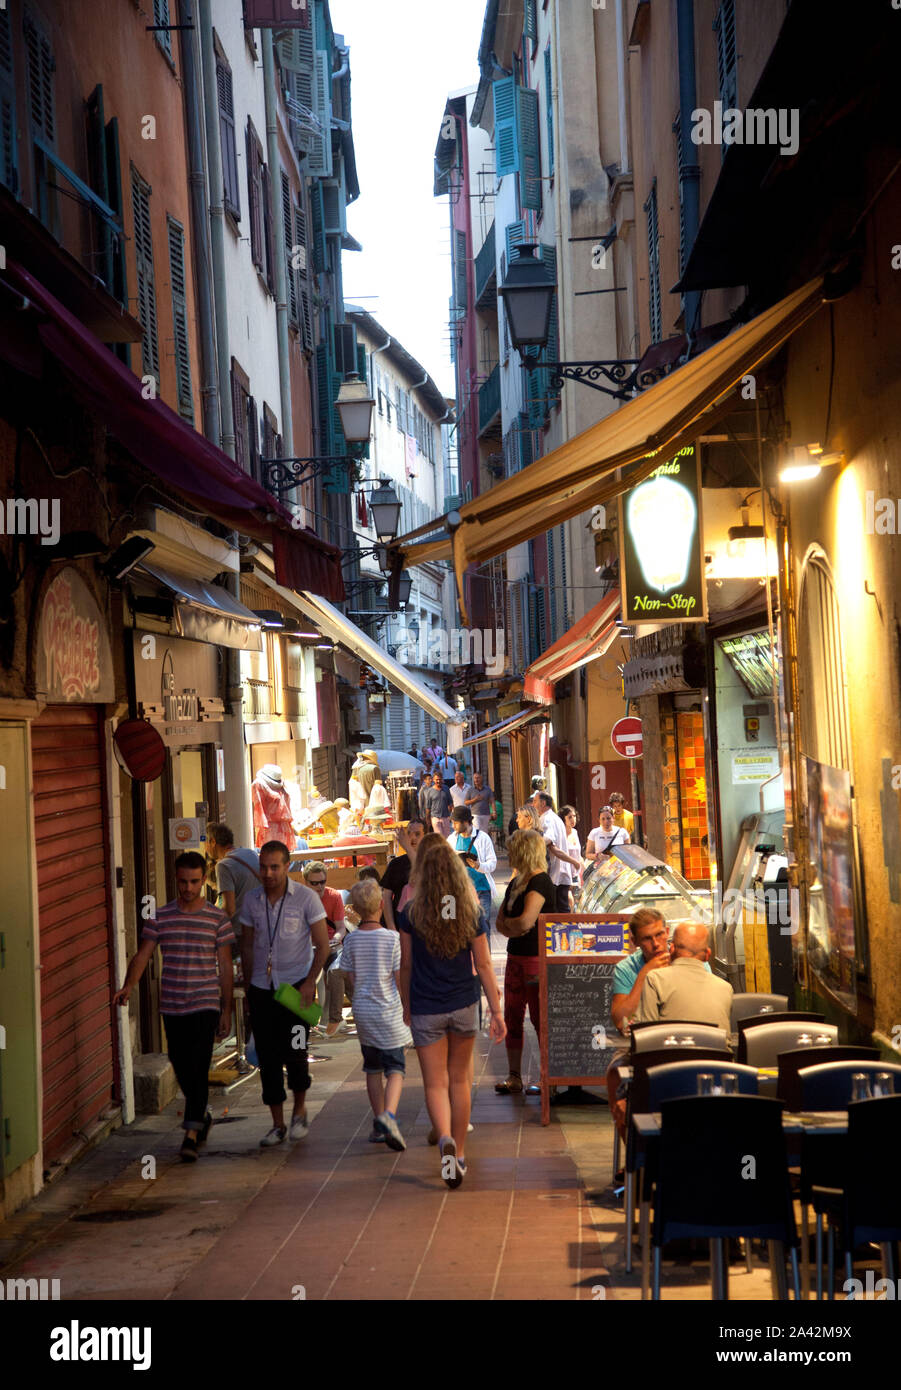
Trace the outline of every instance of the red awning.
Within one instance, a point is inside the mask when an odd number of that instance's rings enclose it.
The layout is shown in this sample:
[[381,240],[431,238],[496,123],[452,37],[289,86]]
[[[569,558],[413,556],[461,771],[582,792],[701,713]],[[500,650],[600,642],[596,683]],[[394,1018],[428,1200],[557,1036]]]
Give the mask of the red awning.
[[114,435],[144,467],[191,504],[243,534],[272,547],[278,583],[290,589],[308,591],[339,603],[345,596],[339,552],[308,529],[297,530],[292,513],[161,400],[144,400],[140,379],[122,363],[25,269],[10,259],[6,271],[8,279],[43,317],[37,326],[40,340],[72,379],[81,398],[89,403]]
[[617,629],[615,620],[620,611],[621,597],[619,590],[614,588],[541,656],[527,668],[524,677],[523,698],[542,704],[552,704],[554,700],[554,683],[575,669],[602,655],[615,637]]

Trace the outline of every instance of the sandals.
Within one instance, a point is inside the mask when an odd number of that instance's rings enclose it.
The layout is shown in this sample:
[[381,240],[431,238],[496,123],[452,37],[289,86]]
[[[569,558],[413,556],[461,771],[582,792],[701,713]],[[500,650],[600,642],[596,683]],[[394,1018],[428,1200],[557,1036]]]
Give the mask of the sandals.
[[506,1080],[496,1083],[494,1088],[496,1093],[500,1095],[518,1094],[522,1093],[523,1089],[522,1079],[519,1073],[510,1072]]

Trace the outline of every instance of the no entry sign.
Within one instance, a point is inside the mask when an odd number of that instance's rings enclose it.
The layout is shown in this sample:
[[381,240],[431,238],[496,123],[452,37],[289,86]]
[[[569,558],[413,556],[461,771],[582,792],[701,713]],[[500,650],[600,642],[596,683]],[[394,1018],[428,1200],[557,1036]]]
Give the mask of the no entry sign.
[[616,753],[625,758],[641,758],[643,749],[641,721],[633,716],[619,719],[612,728],[610,736],[612,745]]

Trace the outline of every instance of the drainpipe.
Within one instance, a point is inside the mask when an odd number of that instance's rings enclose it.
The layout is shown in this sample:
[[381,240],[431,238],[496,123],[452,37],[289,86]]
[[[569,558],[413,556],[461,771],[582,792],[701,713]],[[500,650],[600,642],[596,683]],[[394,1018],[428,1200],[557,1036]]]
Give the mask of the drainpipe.
[[220,442],[219,391],[216,367],[216,346],[214,310],[211,293],[211,251],[206,210],[208,194],[206,185],[203,118],[200,97],[200,71],[199,38],[189,13],[185,15],[185,27],[180,33],[182,76],[185,104],[185,117],[189,171],[188,178],[190,197],[195,299],[200,350],[202,427],[205,437],[218,447]]
[[[211,0],[197,0],[197,19],[199,23],[203,81],[203,100],[209,180],[209,224],[212,265],[213,304],[216,328],[216,352],[219,386],[220,446],[233,460],[235,456],[235,431],[232,402],[226,283],[224,185],[219,127],[219,115]],[[226,694],[222,736],[227,793],[226,816],[240,845],[252,846],[251,801],[248,757],[244,739],[242,678],[239,652],[231,648],[224,648]],[[230,570],[226,587],[235,598],[240,597],[240,575]],[[237,534],[232,534],[230,542],[236,552],[239,544]]]
[[293,456],[293,416],[291,398],[290,361],[287,291],[287,263],[284,239],[274,231],[282,224],[278,204],[281,198],[281,184],[279,168],[276,85],[272,29],[262,29],[263,61],[267,151],[270,174],[270,213],[275,251],[277,339],[282,431],[287,456]]
[[[693,125],[692,114],[696,108],[695,44],[694,33],[694,0],[677,0],[677,30],[680,120],[681,130],[680,185],[684,221],[686,257],[690,252],[696,238],[699,224],[700,168],[696,158],[696,147],[689,137]],[[684,318],[686,336],[691,339],[699,327],[696,321],[700,305],[700,291],[687,291],[684,296],[685,313]]]
[[231,378],[226,291],[224,185],[219,130],[219,118],[215,54],[211,8],[211,0],[197,0],[197,16],[199,20],[203,76],[203,97],[209,179],[210,242],[212,257],[213,302],[215,314],[219,387],[220,427],[220,446],[231,458],[235,458],[235,432],[232,408]]

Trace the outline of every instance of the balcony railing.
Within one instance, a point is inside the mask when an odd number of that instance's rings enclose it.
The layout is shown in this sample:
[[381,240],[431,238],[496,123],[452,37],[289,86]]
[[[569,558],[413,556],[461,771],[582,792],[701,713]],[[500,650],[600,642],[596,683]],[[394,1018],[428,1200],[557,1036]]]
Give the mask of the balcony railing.
[[479,435],[484,434],[492,424],[499,421],[501,406],[500,379],[500,367],[498,363],[494,368],[484,383],[480,386],[478,395],[479,407]]
[[485,241],[475,258],[475,300],[477,307],[492,307],[496,302],[496,269],[495,224],[493,221]]

